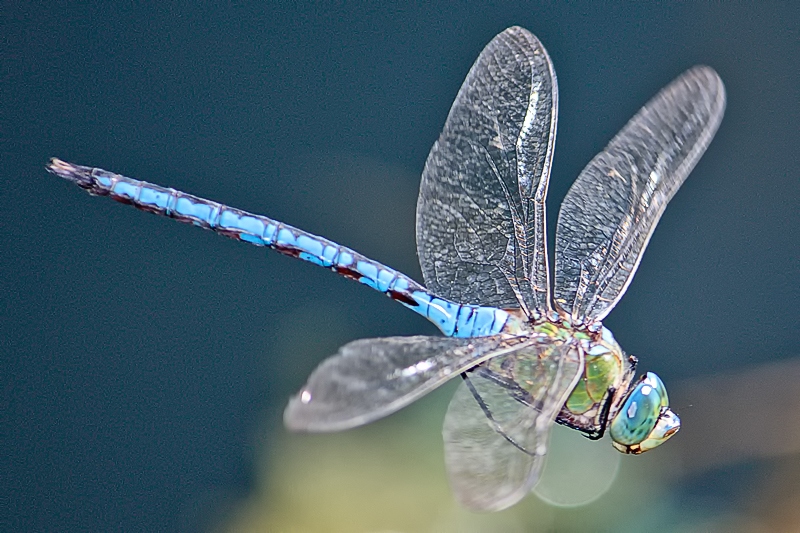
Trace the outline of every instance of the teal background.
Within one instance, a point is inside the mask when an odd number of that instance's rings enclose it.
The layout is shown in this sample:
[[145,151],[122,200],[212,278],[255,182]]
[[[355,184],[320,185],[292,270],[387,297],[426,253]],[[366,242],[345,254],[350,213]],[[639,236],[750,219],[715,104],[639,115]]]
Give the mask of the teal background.
[[[791,3],[696,5],[464,3],[432,7],[376,4],[218,5],[191,2],[70,4],[5,2],[1,19],[2,55],[0,238],[0,378],[2,382],[0,529],[7,531],[161,531],[236,530],[242,504],[263,487],[283,480],[269,466],[280,465],[285,442],[308,442],[285,434],[280,418],[286,400],[320,361],[350,339],[373,336],[433,333],[433,327],[388,299],[318,268],[88,196],[43,171],[49,157],[97,166],[265,214],[340,242],[421,280],[414,244],[414,213],[419,174],[464,76],[486,42],[509,25],[522,25],[541,38],[555,64],[560,90],[559,132],[549,198],[550,239],[560,201],[581,169],[651,95],[685,69],[700,62],[716,68],[729,91],[726,117],[708,152],[667,210],[628,293],[605,322],[625,350],[640,356],[641,366],[684,391],[704,390],[700,380],[738,373],[734,394],[755,398],[781,388],[783,401],[741,419],[731,403],[713,404],[697,395],[671,393],[673,406],[686,422],[673,447],[690,457],[719,448],[703,431],[724,419],[715,434],[756,436],[761,447],[727,462],[690,464],[681,475],[648,481],[665,485],[665,498],[637,502],[635,493],[609,521],[580,526],[551,525],[549,530],[648,530],[641,522],[628,523],[630,507],[662,517],[652,531],[683,530],[730,519],[731,513],[768,520],[771,489],[786,497],[773,472],[790,472],[786,486],[800,486],[800,450],[797,404],[800,394],[797,340],[800,261],[799,9]],[[415,412],[434,421],[426,424],[401,414],[377,427],[423,433],[434,444],[418,448],[439,458],[438,428],[447,400],[445,393]],[[768,364],[786,364],[786,385],[746,379]],[[426,476],[444,484],[444,470],[436,460]],[[379,523],[351,530],[386,530],[400,526]],[[306,461],[325,471],[325,459],[308,454]],[[788,448],[766,455],[762,450],[789,442]],[[283,520],[282,530],[311,530]],[[673,456],[664,451],[662,467],[670,470]],[[269,511],[283,504],[274,498],[262,504]],[[773,421],[770,432],[751,421]],[[325,437],[307,437],[324,450]],[[345,491],[350,475],[337,478]],[[391,488],[392,478],[374,480]]]

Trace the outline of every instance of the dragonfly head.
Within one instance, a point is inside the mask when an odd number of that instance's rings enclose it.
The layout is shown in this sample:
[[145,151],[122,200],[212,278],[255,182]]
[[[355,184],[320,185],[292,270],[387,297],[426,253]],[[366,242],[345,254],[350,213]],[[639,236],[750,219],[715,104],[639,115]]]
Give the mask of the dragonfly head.
[[609,431],[615,448],[624,453],[639,454],[654,448],[666,441],[680,429],[680,419],[669,407],[668,396],[663,383],[655,373],[647,372],[640,380],[625,400],[611,422]]

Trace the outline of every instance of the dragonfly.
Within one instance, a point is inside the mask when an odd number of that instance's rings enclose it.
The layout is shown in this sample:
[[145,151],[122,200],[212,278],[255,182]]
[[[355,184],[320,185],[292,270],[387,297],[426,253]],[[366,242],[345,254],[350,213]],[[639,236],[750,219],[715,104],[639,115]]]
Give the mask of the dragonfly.
[[557,220],[554,267],[551,273],[547,252],[545,204],[557,126],[558,90],[553,63],[539,40],[524,28],[512,27],[497,35],[480,54],[462,85],[424,167],[416,211],[417,246],[424,284],[346,247],[278,221],[174,190],[99,169],[51,159],[47,171],[70,181],[94,195],[103,196],[321,266],[381,292],[433,322],[445,336],[418,336],[363,339],[348,343],[320,364],[285,409],[284,424],[293,431],[328,432],[355,428],[392,414],[454,378],[460,381],[443,420],[445,467],[457,501],[477,511],[498,511],[519,502],[537,483],[546,457],[549,434],[555,422],[573,428],[595,440],[608,433],[616,450],[637,455],[661,445],[680,429],[680,419],[671,409],[662,379],[650,371],[635,380],[637,358],[624,352],[602,321],[626,292],[663,210],[707,148],[720,124],[726,103],[724,84],[713,69],[700,65],[687,70],[653,97],[582,171],[564,198]]

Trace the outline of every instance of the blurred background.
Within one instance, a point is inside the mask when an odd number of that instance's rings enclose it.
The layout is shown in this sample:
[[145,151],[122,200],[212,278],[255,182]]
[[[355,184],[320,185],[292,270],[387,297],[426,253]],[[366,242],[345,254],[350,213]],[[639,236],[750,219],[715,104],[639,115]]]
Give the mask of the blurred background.
[[[4,531],[365,531],[374,532],[529,531],[800,531],[800,350],[797,345],[800,262],[799,97],[800,11],[792,3],[653,6],[515,3],[393,7],[378,4],[232,5],[95,3],[91,5],[5,2],[1,19],[2,61],[0,232],[0,374],[2,381],[0,528]],[[451,385],[396,415],[358,430],[332,435],[288,435],[281,424],[283,406],[317,364],[343,344],[361,337],[434,333],[432,325],[385,297],[310,265],[89,196],[43,171],[51,155],[169,186],[270,216],[336,240],[421,280],[414,244],[414,211],[420,171],[466,73],[486,42],[509,25],[525,26],[541,39],[555,63],[560,89],[559,132],[549,198],[551,242],[558,205],[579,171],[656,91],[694,63],[713,65],[728,87],[728,112],[710,149],[666,211],[628,293],[605,322],[622,346],[664,379],[685,426],[669,444],[644,456],[591,459],[594,450],[611,450],[608,440],[589,444],[576,432],[556,433],[559,462],[547,466],[551,487],[588,488],[584,505],[567,507],[546,488],[501,514],[479,515],[458,508],[446,484],[440,432]]]

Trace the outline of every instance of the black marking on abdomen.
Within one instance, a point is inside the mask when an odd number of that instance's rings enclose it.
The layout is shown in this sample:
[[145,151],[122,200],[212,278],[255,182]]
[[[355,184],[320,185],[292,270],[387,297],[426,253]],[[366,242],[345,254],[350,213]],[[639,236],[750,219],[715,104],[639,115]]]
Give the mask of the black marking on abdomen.
[[404,293],[397,291],[393,290],[389,290],[386,294],[391,298],[406,305],[410,306],[415,307],[420,304],[414,300]]

